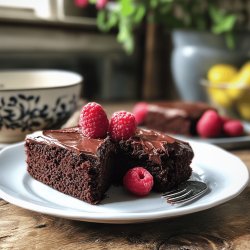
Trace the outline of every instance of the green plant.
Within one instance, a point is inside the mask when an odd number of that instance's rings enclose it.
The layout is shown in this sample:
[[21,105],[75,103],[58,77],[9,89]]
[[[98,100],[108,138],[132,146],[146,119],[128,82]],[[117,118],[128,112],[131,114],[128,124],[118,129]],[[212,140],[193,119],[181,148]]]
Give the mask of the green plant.
[[[165,27],[169,30],[176,28],[182,28],[195,29],[201,31],[210,31],[217,35],[221,34],[225,35],[226,41],[229,48],[233,48],[234,44],[233,31],[236,25],[237,15],[225,9],[218,0],[209,0],[205,1],[199,0],[118,0],[116,1],[108,1],[105,7],[98,10],[97,23],[99,28],[104,31],[108,31],[113,28],[117,28],[118,32],[117,39],[124,47],[128,53],[132,53],[134,48],[134,33],[137,27],[143,23],[150,22],[154,22]],[[90,2],[96,4],[98,0],[90,0]]]

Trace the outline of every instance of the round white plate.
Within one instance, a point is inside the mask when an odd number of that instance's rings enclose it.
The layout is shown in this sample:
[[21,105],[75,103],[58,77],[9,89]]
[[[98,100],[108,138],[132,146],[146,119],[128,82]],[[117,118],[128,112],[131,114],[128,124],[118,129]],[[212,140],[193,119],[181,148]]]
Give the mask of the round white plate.
[[0,143],[0,150],[6,147],[13,145],[13,143]]
[[194,176],[198,176],[209,185],[209,192],[196,201],[185,205],[179,206],[170,205],[156,193],[152,193],[148,196],[143,198],[137,198],[125,192],[122,187],[113,187],[109,189],[107,198],[99,205],[91,205],[79,200],[63,194],[33,179],[26,171],[24,144],[20,143],[3,149],[0,153],[0,197],[11,203],[24,208],[42,213],[76,220],[105,223],[130,223],[147,221],[178,216],[204,210],[213,207],[229,200],[238,195],[246,186],[248,182],[249,176],[247,168],[241,160],[235,156],[213,145],[195,142],[191,142],[195,155],[192,165],[194,172]]

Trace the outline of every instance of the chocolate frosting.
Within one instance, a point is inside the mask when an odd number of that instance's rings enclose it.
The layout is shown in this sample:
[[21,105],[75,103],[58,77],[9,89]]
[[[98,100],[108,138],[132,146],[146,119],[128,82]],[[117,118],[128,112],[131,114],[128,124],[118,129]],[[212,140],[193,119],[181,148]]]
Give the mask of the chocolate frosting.
[[140,138],[143,144],[151,144],[150,149],[151,147],[156,148],[162,148],[163,143],[173,143],[177,140],[172,137],[171,137],[164,133],[159,132],[154,130],[142,129],[137,129],[136,134],[135,136]]
[[75,128],[70,128],[58,130],[46,130],[42,132],[36,133],[33,134],[28,136],[27,139],[30,139],[45,143],[59,145],[65,148],[69,148],[79,153],[82,152],[95,155],[98,149],[101,145],[103,143],[104,139],[91,139],[83,136],[79,127],[73,127]]
[[[50,145],[56,145],[76,151],[78,153],[83,152],[87,154],[95,155],[98,149],[104,141],[104,139],[95,139],[84,137],[79,127],[73,127],[75,128],[70,128],[58,130],[46,130],[42,132],[38,132],[28,136],[27,139],[30,140],[34,140],[39,143],[46,143]],[[155,161],[160,162],[159,150],[166,152],[165,145],[169,143],[171,144],[177,141],[177,140],[163,133],[158,132],[153,130],[143,129],[138,128],[135,135],[129,139],[136,148],[136,145],[140,144],[145,152],[149,154],[150,159]]]
[[136,144],[141,144],[143,150],[149,155],[149,159],[155,161],[155,162],[160,164],[161,160],[160,157],[159,150],[165,152],[166,150],[165,145],[168,144],[172,144],[178,141],[174,138],[169,136],[164,133],[161,133],[153,130],[143,129],[137,129],[136,133],[134,137],[132,137],[132,145],[133,143],[136,149]]

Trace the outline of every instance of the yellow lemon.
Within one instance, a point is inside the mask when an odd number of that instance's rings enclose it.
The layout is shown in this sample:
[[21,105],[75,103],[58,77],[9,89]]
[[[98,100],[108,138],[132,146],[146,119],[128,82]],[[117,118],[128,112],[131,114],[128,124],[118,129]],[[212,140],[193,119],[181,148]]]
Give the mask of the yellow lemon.
[[227,86],[226,91],[229,97],[233,100],[239,100],[242,96],[244,93],[244,84],[242,84],[243,80],[241,74],[237,74],[233,79],[233,80],[229,82]]
[[250,62],[248,62],[244,64],[240,70],[240,73],[239,73],[241,77],[240,82],[241,80],[241,83],[247,86],[250,86]]
[[237,74],[237,70],[234,66],[226,64],[217,64],[210,68],[208,72],[208,79],[213,87],[209,90],[209,94],[212,101],[216,104],[225,108],[229,108],[232,104],[231,99],[229,94],[228,96],[226,89],[221,86],[224,84],[226,84],[230,82]]
[[237,109],[241,117],[242,118],[246,120],[250,120],[250,103],[246,102],[240,102],[239,104],[238,102]]
[[247,62],[242,66],[241,71],[250,71],[250,61]]
[[233,77],[237,74],[237,70],[234,66],[226,64],[216,64],[209,69],[207,77],[209,81],[213,84],[226,83],[229,81],[231,81]]
[[227,94],[226,90],[224,89],[218,89],[211,87],[208,91],[211,101],[215,104],[224,108],[230,108],[232,104],[231,100]]
[[246,91],[244,95],[241,99],[237,101],[237,106],[236,106],[239,113],[241,117],[242,118],[246,120],[250,120],[250,92],[248,91]]
[[250,87],[250,62],[249,62],[245,64],[244,64],[237,75],[230,81],[228,85],[229,87],[227,90],[228,95],[234,100],[238,100],[241,98],[245,91],[245,87]]

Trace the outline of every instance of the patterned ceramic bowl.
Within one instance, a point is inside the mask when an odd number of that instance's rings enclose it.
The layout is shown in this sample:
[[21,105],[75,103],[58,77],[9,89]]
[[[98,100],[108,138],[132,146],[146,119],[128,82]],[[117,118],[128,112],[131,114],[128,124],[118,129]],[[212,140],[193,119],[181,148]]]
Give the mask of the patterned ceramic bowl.
[[79,99],[82,80],[81,76],[75,73],[59,70],[13,70],[9,71],[0,71],[0,142],[8,143],[23,140],[26,134],[27,134],[37,130],[60,127],[70,116],[75,110]]

